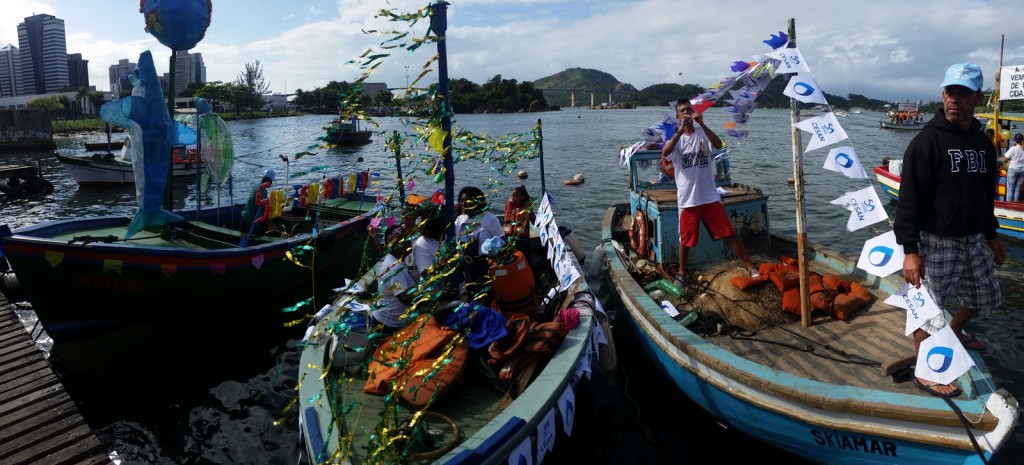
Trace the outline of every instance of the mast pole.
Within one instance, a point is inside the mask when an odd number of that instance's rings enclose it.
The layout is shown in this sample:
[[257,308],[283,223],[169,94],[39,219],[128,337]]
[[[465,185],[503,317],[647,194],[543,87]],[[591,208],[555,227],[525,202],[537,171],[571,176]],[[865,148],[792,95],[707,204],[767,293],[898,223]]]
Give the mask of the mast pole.
[[[791,132],[796,215],[797,240],[800,293],[801,322],[804,327],[810,326],[809,280],[808,274],[806,218],[804,203],[804,177],[802,167],[802,160],[803,150],[800,131],[795,125],[800,121],[798,101],[790,97],[791,121]],[[786,48],[796,48],[795,18],[789,18],[788,23],[788,31],[789,41]]]
[[545,175],[544,160],[543,139],[542,132],[541,120],[542,119],[538,118],[537,123],[537,143],[539,155],[539,167],[540,171],[541,183],[542,194],[546,193]]
[[1001,69],[1003,66],[1003,55],[1005,39],[1005,33],[1001,37],[999,67],[996,72],[992,97],[993,107],[993,128],[996,140],[1000,141],[997,147],[997,158],[1001,152],[1002,148],[1001,132],[1002,128],[999,119],[999,112],[1001,105],[999,92]]
[[[451,109],[449,95],[446,42],[445,36],[447,27],[446,10],[449,3],[442,1],[431,4],[430,28],[438,38],[437,46],[438,52],[438,90],[441,100],[441,130],[445,133],[442,148],[445,186],[444,203],[444,212],[446,223],[446,240],[454,244],[456,240],[455,221],[455,205],[454,166],[451,151]],[[451,274],[449,285],[457,290],[460,282],[459,272]]]

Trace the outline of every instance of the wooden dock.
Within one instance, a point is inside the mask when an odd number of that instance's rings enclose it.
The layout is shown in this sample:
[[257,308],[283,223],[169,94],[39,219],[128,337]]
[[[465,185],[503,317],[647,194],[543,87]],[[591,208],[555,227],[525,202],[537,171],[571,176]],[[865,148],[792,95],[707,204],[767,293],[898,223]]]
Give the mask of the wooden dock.
[[0,465],[31,464],[113,464],[103,445],[93,433],[53,371],[14,312],[13,306],[0,293]]

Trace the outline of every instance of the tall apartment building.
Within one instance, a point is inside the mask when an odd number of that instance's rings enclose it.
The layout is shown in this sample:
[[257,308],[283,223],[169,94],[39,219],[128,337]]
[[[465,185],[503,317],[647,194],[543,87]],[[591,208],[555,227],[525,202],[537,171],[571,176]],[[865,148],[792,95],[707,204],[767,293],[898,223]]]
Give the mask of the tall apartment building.
[[124,93],[131,91],[133,86],[128,77],[137,67],[137,64],[131,62],[127,59],[120,59],[118,63],[109,67],[108,72],[110,88],[114,98],[119,98]]
[[19,52],[18,48],[10,44],[0,48],[0,98],[5,97],[11,97],[19,95],[18,88]]
[[174,95],[176,96],[190,84],[205,84],[206,80],[206,72],[201,53],[196,53],[192,54],[185,52],[177,52],[175,56],[175,84]]
[[19,57],[20,63],[18,88],[21,95],[53,93],[69,86],[68,65],[64,21],[51,15],[40,14],[25,18],[25,21],[17,26],[19,39]]
[[80,53],[67,55],[69,86],[72,90],[76,90],[82,87],[89,89],[90,86],[88,72],[88,60],[83,59]]

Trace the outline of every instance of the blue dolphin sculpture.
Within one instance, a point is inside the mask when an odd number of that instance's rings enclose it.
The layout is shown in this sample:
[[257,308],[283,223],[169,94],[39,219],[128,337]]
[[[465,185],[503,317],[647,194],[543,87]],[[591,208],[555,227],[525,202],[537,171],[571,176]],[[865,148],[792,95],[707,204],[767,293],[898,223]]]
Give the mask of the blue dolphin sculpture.
[[[131,96],[104,104],[101,108],[100,115],[106,122],[128,128],[133,137],[133,143],[142,147],[142,156],[133,158],[133,171],[135,176],[137,200],[139,208],[129,226],[125,239],[148,227],[157,226],[184,220],[180,216],[163,208],[163,204],[172,145],[188,145],[197,143],[195,131],[171,119],[156,73],[151,52],[147,50],[140,55],[138,65],[131,80],[138,83]],[[134,140],[135,135],[141,133],[141,140]]]

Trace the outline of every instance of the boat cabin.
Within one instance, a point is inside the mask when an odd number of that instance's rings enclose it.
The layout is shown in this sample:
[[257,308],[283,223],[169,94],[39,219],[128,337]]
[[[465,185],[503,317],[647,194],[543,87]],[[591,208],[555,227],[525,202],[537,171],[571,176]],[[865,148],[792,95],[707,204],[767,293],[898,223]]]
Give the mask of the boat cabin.
[[[647,258],[657,263],[666,264],[678,263],[679,221],[675,180],[663,174],[659,164],[661,155],[660,150],[639,150],[629,158],[631,219],[635,219],[637,210],[643,212],[647,222],[646,231],[651,252]],[[730,218],[734,229],[747,248],[752,251],[767,249],[770,233],[767,208],[767,196],[758,188],[731,182],[727,159],[720,157],[716,163],[716,182],[722,195],[722,201]],[[730,247],[723,241],[713,241],[705,228],[701,228],[698,246],[690,250],[689,261],[696,265],[715,263],[732,255]]]

